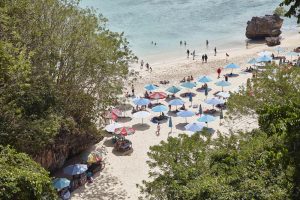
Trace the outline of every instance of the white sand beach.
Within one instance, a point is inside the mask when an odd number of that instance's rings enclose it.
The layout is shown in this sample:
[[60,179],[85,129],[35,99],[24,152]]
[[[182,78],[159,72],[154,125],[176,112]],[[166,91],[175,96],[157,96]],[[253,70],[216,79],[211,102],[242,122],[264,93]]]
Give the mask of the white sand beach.
[[[72,199],[76,200],[79,199],[94,200],[98,199],[105,200],[115,200],[126,199],[137,200],[140,194],[136,184],[141,184],[142,180],[148,180],[147,152],[150,146],[159,144],[161,140],[166,140],[170,131],[167,121],[161,125],[161,133],[158,137],[155,133],[156,131],[156,124],[150,122],[150,119],[144,119],[145,126],[140,126],[141,120],[133,118],[127,122],[117,121],[125,126],[133,126],[136,130],[135,134],[125,137],[133,142],[133,154],[125,156],[116,155],[113,151],[113,147],[109,136],[95,146],[105,146],[108,152],[106,158],[106,165],[104,170],[96,175],[93,183],[83,186],[72,193]],[[145,67],[141,70],[138,65],[134,66],[135,70],[139,71],[139,77],[134,84],[136,96],[143,96],[145,84],[155,84],[159,85],[158,91],[164,91],[172,85],[179,86],[179,82],[184,77],[192,75],[195,79],[202,75],[208,75],[214,80],[208,83],[208,87],[212,89],[208,94],[208,98],[213,97],[213,93],[217,91],[221,91],[221,87],[214,85],[219,80],[224,80],[223,75],[232,71],[222,69],[221,78],[217,79],[216,69],[225,66],[230,63],[234,63],[242,67],[233,71],[240,76],[228,79],[232,86],[224,87],[224,91],[236,91],[240,85],[245,84],[247,79],[252,77],[252,73],[241,73],[241,71],[250,66],[247,62],[252,58],[257,57],[257,53],[264,50],[271,51],[276,55],[274,48],[268,47],[264,44],[249,44],[248,49],[247,46],[230,49],[219,49],[216,57],[213,54],[213,46],[208,52],[208,63],[202,63],[200,56],[196,56],[196,60],[186,59],[185,49],[182,49],[182,56],[175,59],[167,55],[163,55],[154,62],[149,63],[153,70],[151,73],[145,70]],[[239,130],[237,129],[249,130],[258,127],[256,119],[250,118],[241,118],[232,120],[225,119],[221,125],[219,119],[207,125],[215,130],[213,137],[217,137],[218,130],[223,134],[227,134],[230,130]],[[284,33],[281,46],[289,51],[300,45],[300,34],[290,34]],[[172,116],[173,126],[173,131],[170,136],[175,137],[183,133],[192,134],[184,131],[185,120],[184,118]],[[204,93],[197,92],[195,88],[190,91],[197,95],[193,98],[193,104],[202,104],[203,110],[213,107],[204,103],[205,97]],[[187,109],[196,113],[199,108],[190,108],[188,98],[182,98],[186,103]],[[171,82],[165,86],[158,83],[162,80],[168,80]],[[188,118],[188,122],[196,122],[199,116]],[[178,98],[180,94],[188,90],[183,89],[176,95]],[[165,100],[160,100],[161,104],[168,105]],[[131,117],[131,111],[127,111],[125,115]],[[230,55],[226,62],[225,52]],[[131,93],[130,83],[128,83],[129,93]],[[131,97],[127,102],[132,104]],[[159,115],[150,111],[153,116]],[[197,86],[201,87],[200,82]]]

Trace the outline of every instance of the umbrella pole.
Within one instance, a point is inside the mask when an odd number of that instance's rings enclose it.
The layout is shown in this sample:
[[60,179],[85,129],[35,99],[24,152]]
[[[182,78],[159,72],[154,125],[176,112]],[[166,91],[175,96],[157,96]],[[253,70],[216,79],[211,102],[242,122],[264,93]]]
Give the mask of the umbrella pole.
[[142,119],[142,125],[143,123],[143,117]]

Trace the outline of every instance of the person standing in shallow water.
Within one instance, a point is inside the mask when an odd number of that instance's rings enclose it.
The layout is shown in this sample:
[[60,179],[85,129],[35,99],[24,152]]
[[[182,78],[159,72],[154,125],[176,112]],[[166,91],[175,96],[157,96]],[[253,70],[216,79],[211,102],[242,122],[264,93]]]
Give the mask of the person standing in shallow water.
[[187,44],[185,40],[184,42],[184,46],[188,45]]
[[203,55],[202,55],[202,62],[203,64],[205,60],[205,56]]
[[189,58],[189,57],[190,52],[188,48],[187,50],[187,58]]
[[195,49],[192,54],[193,58],[194,61],[195,58]]
[[217,52],[216,46],[214,49],[214,54],[215,52],[214,56],[216,56]]
[[182,46],[182,41],[180,41],[180,46]]
[[209,42],[210,41],[206,40],[206,46],[208,49]]
[[207,63],[208,58],[207,54],[204,55],[205,63]]

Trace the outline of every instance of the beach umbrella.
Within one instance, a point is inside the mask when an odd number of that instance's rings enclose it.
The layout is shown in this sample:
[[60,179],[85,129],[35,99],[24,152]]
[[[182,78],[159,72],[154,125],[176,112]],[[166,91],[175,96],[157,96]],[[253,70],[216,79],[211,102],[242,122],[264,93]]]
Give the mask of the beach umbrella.
[[226,87],[231,85],[231,83],[227,81],[223,80],[221,81],[219,81],[215,83],[215,85],[220,86],[222,87],[222,91],[223,91],[223,87]]
[[198,78],[198,82],[205,83],[211,82],[213,80],[208,76],[203,76]]
[[154,112],[164,112],[168,111],[168,108],[166,106],[162,105],[160,105],[153,107],[151,110]]
[[186,103],[182,100],[177,98],[178,99],[174,99],[170,101],[169,102],[168,104],[172,106],[180,106]]
[[152,91],[157,89],[158,87],[152,84],[149,84],[144,87],[147,91]]
[[142,125],[143,123],[143,119],[151,116],[151,114],[149,112],[145,111],[140,111],[133,114],[134,119],[135,118],[141,118],[142,120]]
[[229,98],[230,96],[231,95],[227,92],[220,92],[215,95],[225,98]]
[[194,133],[195,132],[199,132],[203,130],[204,126],[204,124],[200,122],[192,122],[194,123],[187,124],[185,127],[186,130]]
[[223,113],[223,109],[221,109],[220,114],[220,122],[221,124],[221,120],[224,118]]
[[205,87],[205,95],[207,99],[208,93],[208,87]]
[[271,56],[272,54],[272,52],[268,51],[263,51],[257,54],[260,56]]
[[155,92],[149,95],[150,100],[151,99],[158,99],[156,100],[160,99],[163,99],[167,97],[167,94],[163,92]]
[[170,129],[171,127],[171,133],[172,131],[173,125],[172,120],[171,116],[170,118],[169,116],[169,121],[168,125]]
[[202,105],[200,103],[199,108],[199,112],[200,116],[201,116],[203,112],[202,109]]
[[285,48],[283,48],[279,46],[278,46],[275,48],[274,49],[277,53],[278,56],[279,54],[280,53],[286,51],[283,49]]
[[135,133],[135,130],[133,128],[129,127],[123,127],[115,129],[114,133],[118,135],[124,136],[131,135]]
[[69,187],[70,184],[70,180],[69,180],[65,178],[57,178],[52,181],[54,188],[58,190],[58,191],[67,187]]
[[189,93],[189,100],[191,103],[192,106],[192,102],[193,98],[192,100],[192,95],[193,94]]
[[291,61],[293,56],[298,56],[299,54],[299,53],[292,51],[289,52],[285,54],[288,56],[291,56]]
[[241,67],[233,63],[229,64],[223,68],[228,69],[232,69],[231,74],[233,71],[233,69],[237,69]]
[[95,151],[91,152],[88,156],[86,162],[87,160],[87,163],[93,164],[91,163],[96,163],[102,160],[103,156],[102,153]]
[[195,115],[194,112],[190,111],[189,111],[181,110],[183,111],[179,111],[177,114],[177,116],[182,117],[186,119],[186,123],[187,121],[187,117],[191,117]]
[[137,98],[133,100],[133,103],[136,105],[143,106],[147,106],[150,102],[150,100],[145,98]]
[[204,122],[208,124],[208,122],[212,122],[215,121],[215,117],[214,117],[210,115],[203,115],[196,121],[203,122]]
[[170,93],[175,94],[181,90],[181,88],[180,87],[172,86],[170,87],[166,90],[166,91]]
[[254,66],[257,62],[258,61],[254,58],[250,59],[248,62],[248,64],[253,64]]
[[212,98],[208,99],[204,102],[206,103],[214,106],[219,104],[223,104],[224,102],[224,100],[216,98]]
[[63,169],[64,173],[70,175],[78,175],[84,173],[86,170],[87,172],[88,167],[87,169],[87,165],[83,164],[73,164],[75,165],[70,165]]
[[272,57],[266,55],[262,55],[264,56],[261,56],[256,59],[258,63],[259,62],[268,62],[272,61]]
[[118,109],[114,108],[116,109],[112,109],[111,113],[117,115],[115,116],[121,117],[122,116],[122,112]]
[[115,129],[118,128],[122,127],[122,125],[118,123],[114,122],[115,123],[110,124],[105,127],[105,130],[108,132],[114,132]]
[[191,89],[197,86],[196,85],[196,84],[192,82],[186,82],[182,84],[181,85],[181,86],[186,88]]

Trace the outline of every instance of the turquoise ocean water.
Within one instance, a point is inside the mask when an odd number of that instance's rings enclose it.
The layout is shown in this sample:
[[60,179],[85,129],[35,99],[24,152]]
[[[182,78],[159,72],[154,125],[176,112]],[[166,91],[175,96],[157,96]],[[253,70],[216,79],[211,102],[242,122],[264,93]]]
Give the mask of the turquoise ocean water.
[[[107,27],[113,31],[123,32],[130,43],[131,48],[137,56],[144,57],[170,53],[179,52],[179,40],[187,41],[189,49],[205,49],[205,41],[209,40],[211,49],[216,45],[218,49],[244,45],[246,39],[245,35],[246,23],[253,16],[260,16],[266,14],[271,14],[275,8],[279,5],[280,0],[82,0],[81,7],[91,7],[95,8],[97,12],[102,13],[109,21]],[[283,30],[286,31],[293,30],[296,26],[296,20],[285,19]],[[157,42],[157,46],[152,45],[151,41]]]

